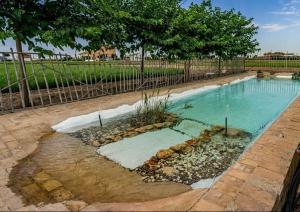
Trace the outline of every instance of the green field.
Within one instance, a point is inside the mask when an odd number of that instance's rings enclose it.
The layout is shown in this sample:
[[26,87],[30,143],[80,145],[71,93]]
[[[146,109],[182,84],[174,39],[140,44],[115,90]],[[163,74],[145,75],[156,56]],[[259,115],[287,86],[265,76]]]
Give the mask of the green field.
[[[95,84],[95,82],[102,82],[104,83],[125,80],[123,79],[130,80],[139,78],[140,68],[140,61],[127,61],[115,60],[117,61],[96,62],[74,61],[40,61],[26,62],[26,71],[28,78],[29,85],[31,90],[37,90],[37,83],[41,89],[47,88],[47,83],[49,88],[57,88],[56,79],[59,86],[73,85],[73,80],[76,85],[83,84]],[[157,60],[149,60],[145,62],[145,78],[156,76],[183,74],[186,61],[179,61],[173,62]],[[0,87],[3,92],[8,92],[7,86],[8,88],[9,84],[13,92],[18,91],[18,87],[19,87],[15,71],[15,66],[18,71],[18,77],[21,79],[19,63],[14,66],[14,62],[8,61],[0,63]],[[209,71],[218,70],[218,60],[214,59],[205,59],[201,60],[195,60],[191,61],[192,66],[191,70],[194,72]],[[243,68],[243,60],[234,60],[230,61],[222,61],[222,69],[226,67]],[[263,61],[249,60],[245,62],[247,67],[257,67]],[[300,63],[298,63],[293,65],[293,67],[300,67]],[[283,66],[282,61],[279,61],[278,66]],[[267,61],[264,66],[268,66]],[[7,81],[9,77],[10,83]]]
[[[55,76],[60,87],[61,85],[67,86],[67,84],[73,85],[73,80],[78,86],[81,83],[95,84],[95,81],[110,82],[119,81],[124,79],[129,80],[135,79],[139,77],[138,74],[140,68],[138,64],[123,64],[119,62],[109,63],[78,62],[65,62],[61,63],[44,61],[42,62],[26,62],[26,71],[28,78],[30,89],[35,90],[37,89],[37,81],[40,88],[41,89],[47,88],[46,80],[47,81],[49,88],[56,88],[56,83]],[[13,62],[6,62],[6,66],[2,61],[0,64],[0,88],[5,88],[9,85],[7,75],[5,70],[8,70],[8,75],[10,80],[10,84],[13,91],[18,91],[18,86],[17,79]],[[168,75],[183,74],[183,69],[174,67],[159,67],[159,65],[154,64],[151,66],[145,66],[145,78],[164,74]],[[19,64],[16,64],[19,74],[19,78],[21,80]]]

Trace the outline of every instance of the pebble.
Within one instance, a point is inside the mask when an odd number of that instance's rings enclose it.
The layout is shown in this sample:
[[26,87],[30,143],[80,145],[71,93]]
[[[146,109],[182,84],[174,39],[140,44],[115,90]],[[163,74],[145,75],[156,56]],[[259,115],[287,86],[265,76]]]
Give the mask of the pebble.
[[[183,154],[178,154],[174,157],[167,158],[159,161],[160,168],[154,171],[150,172],[147,168],[143,166],[139,167],[135,170],[141,175],[151,177],[151,182],[160,182],[171,181],[185,184],[190,185],[202,179],[206,179],[211,178],[218,176],[230,166],[239,156],[243,151],[248,143],[252,140],[250,137],[243,138],[242,140],[239,138],[228,138],[224,141],[222,136],[217,134],[212,137],[212,141],[198,144],[197,146],[193,147],[193,151]],[[161,170],[165,167],[172,167],[177,171],[175,175],[171,176],[165,176]]]

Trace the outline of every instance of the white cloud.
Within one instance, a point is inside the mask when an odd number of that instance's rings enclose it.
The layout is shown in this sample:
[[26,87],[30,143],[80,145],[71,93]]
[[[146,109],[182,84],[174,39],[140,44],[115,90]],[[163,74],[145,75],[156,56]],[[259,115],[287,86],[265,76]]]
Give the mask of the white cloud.
[[295,16],[299,16],[300,18],[300,0],[289,0],[288,2],[284,3],[281,9],[277,11],[273,11],[270,13],[278,15]]
[[260,28],[263,29],[268,30],[266,31],[274,32],[278,31],[283,30],[289,27],[289,25],[277,24],[263,24],[265,25],[260,25]]
[[266,30],[270,32],[275,32],[290,28],[297,27],[299,27],[300,25],[300,20],[299,22],[297,21],[293,21],[287,24],[283,24],[275,23],[265,24],[259,25],[260,28],[264,30]]

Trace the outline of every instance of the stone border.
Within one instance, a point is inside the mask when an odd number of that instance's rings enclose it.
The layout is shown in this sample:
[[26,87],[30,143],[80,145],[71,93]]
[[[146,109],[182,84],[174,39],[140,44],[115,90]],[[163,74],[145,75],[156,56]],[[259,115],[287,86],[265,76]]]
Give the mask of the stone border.
[[[22,200],[7,187],[10,172],[17,161],[31,154],[36,148],[41,137],[51,132],[51,126],[69,117],[81,114],[86,114],[97,110],[100,103],[102,108],[112,108],[125,103],[131,104],[139,100],[140,94],[136,92],[132,92],[66,104],[31,110],[0,116],[0,211],[11,210],[28,210],[61,211],[73,209],[86,211],[113,210],[149,210],[190,210],[194,211],[221,210],[279,210],[284,201],[288,185],[298,160],[293,154],[300,141],[300,97],[295,101],[251,147],[241,157],[232,167],[227,170],[211,189],[198,189],[173,197],[141,203],[95,203],[91,205],[78,201],[70,201],[62,203],[50,204],[39,207],[31,205],[24,207]],[[208,85],[223,84],[230,82],[236,79],[252,75],[251,73],[242,74],[177,86],[171,92],[179,92]],[[162,92],[167,92],[167,88],[163,88]]]

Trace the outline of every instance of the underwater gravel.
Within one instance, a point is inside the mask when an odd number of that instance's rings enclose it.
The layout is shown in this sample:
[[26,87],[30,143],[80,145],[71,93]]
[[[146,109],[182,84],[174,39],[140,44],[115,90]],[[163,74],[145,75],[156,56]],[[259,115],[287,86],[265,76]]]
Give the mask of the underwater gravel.
[[190,185],[205,179],[213,178],[218,176],[231,166],[233,162],[237,160],[246,147],[251,142],[251,137],[237,138],[227,138],[221,135],[215,135],[210,142],[201,143],[196,146],[189,152],[181,154],[175,153],[169,158],[165,159],[161,159],[158,163],[158,169],[154,170],[149,170],[146,165],[139,167],[135,170],[142,176],[145,182],[160,182],[171,181]]

